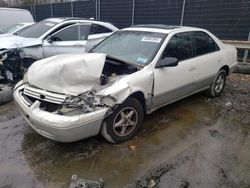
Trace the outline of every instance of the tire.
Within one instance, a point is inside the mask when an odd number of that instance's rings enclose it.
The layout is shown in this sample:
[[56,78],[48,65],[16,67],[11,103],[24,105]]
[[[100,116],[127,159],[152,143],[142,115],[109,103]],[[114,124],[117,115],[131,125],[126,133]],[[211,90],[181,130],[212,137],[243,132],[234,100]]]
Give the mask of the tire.
[[234,73],[246,74],[250,74],[250,64],[248,63],[239,63],[234,70]]
[[225,70],[220,70],[217,75],[215,79],[208,90],[206,91],[208,92],[206,92],[208,96],[214,98],[220,96],[223,91],[226,84],[227,74]]
[[12,100],[12,95],[13,89],[12,87],[8,85],[0,84],[0,105],[8,102],[11,100]]
[[129,98],[116,108],[111,115],[108,116],[104,121],[101,129],[101,133],[104,138],[108,141],[112,143],[121,143],[131,139],[135,136],[139,129],[141,124],[142,124],[144,117],[144,111],[142,105],[137,99],[133,98]]

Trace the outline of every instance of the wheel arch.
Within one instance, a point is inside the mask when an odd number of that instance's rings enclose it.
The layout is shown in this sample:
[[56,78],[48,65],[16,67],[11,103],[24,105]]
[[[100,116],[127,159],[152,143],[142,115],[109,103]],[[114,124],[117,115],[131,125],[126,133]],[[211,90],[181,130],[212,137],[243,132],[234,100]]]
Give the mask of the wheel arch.
[[137,91],[128,96],[131,97],[132,97],[138,100],[141,104],[143,108],[145,114],[146,112],[146,102],[144,93],[141,91]]
[[230,70],[228,65],[225,65],[221,67],[220,70],[224,70],[226,73],[228,77],[229,73]]

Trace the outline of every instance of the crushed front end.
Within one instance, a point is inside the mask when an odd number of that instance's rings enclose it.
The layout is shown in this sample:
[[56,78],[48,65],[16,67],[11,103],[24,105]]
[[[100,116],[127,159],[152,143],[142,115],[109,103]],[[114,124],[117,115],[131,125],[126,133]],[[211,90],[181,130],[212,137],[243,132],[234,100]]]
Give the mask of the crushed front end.
[[110,113],[110,109],[109,105],[114,105],[115,98],[109,97],[96,96],[93,92],[86,92],[78,96],[70,96],[46,91],[22,82],[19,82],[16,87],[14,93],[14,98],[20,109],[21,113],[30,126],[38,133],[50,139],[62,142],[72,142],[87,138],[98,134],[102,124],[103,119]]
[[23,80],[16,85],[14,93],[14,98],[21,112],[25,119],[34,130],[45,137],[62,142],[72,142],[96,135],[100,132],[101,126],[103,121],[112,111],[113,107],[120,104],[123,98],[125,99],[129,94],[128,92],[122,92],[125,86],[128,91],[126,80],[119,86],[112,90],[115,83],[120,81],[128,75],[138,71],[137,67],[119,61],[114,59],[106,58],[106,54],[96,53],[88,53],[84,54],[63,54],[38,61],[31,66],[28,71]]

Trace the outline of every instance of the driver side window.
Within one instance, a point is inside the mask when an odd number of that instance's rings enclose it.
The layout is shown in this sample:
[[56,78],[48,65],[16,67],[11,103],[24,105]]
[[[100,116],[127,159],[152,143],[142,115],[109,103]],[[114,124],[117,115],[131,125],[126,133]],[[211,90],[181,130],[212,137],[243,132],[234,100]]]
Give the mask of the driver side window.
[[189,32],[185,32],[183,33],[179,33],[174,35],[169,41],[162,55],[162,59],[166,58],[167,57],[171,57],[176,58],[180,61],[188,59],[192,57],[192,49],[191,40]]
[[79,30],[79,26],[77,25],[72,25],[74,26],[70,26],[60,31],[53,35],[53,40],[56,41],[75,41],[79,40],[79,36],[78,32]]

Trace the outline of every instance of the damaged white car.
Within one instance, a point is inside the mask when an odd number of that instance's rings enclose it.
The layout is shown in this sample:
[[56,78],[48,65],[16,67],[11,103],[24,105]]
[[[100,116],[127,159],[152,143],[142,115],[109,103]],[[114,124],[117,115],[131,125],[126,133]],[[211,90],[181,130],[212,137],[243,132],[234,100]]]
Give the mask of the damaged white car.
[[72,142],[96,135],[100,133],[109,141],[113,143],[119,143],[130,139],[136,135],[144,119],[144,115],[150,113],[163,106],[195,93],[206,90],[209,96],[215,97],[220,95],[225,85],[227,76],[235,65],[237,56],[235,48],[224,44],[208,31],[196,28],[168,26],[162,25],[140,25],[121,30],[112,35],[99,44],[89,53],[76,55],[64,54],[38,61],[31,66],[23,81],[19,82],[15,88],[14,97],[24,118],[35,131],[48,138],[62,142]]

